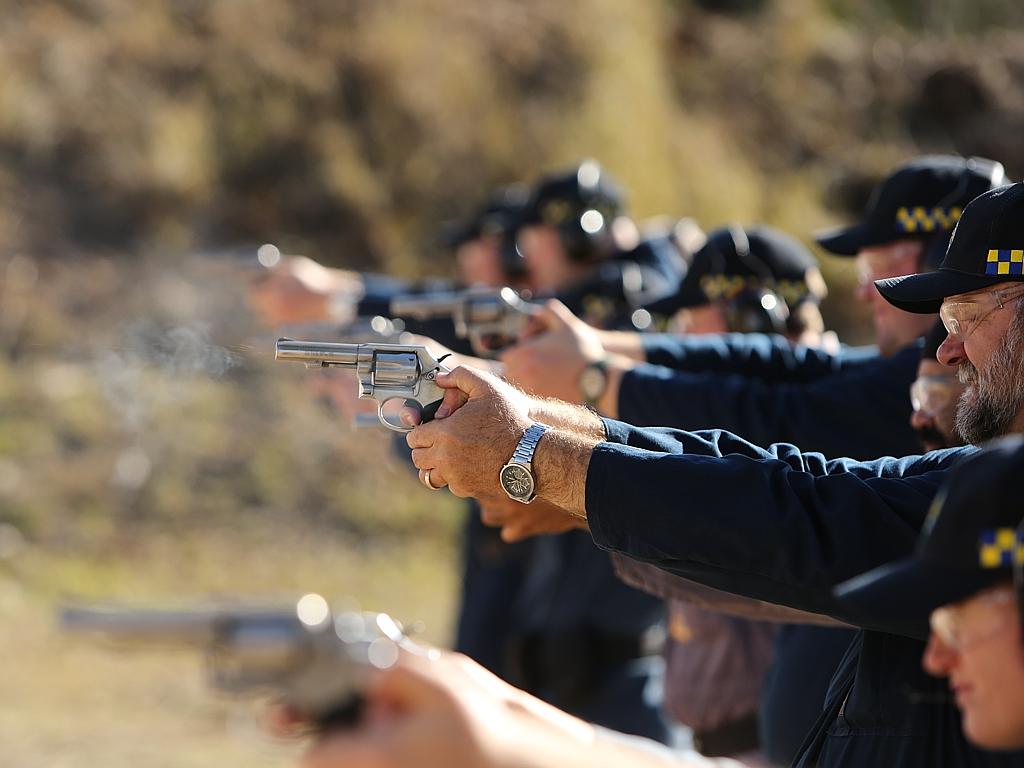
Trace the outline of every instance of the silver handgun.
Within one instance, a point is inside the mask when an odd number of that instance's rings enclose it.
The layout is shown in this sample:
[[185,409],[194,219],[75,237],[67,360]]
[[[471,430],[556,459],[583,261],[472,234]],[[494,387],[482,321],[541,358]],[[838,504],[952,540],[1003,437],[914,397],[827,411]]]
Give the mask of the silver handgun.
[[272,606],[253,603],[206,604],[187,609],[165,609],[114,604],[88,604],[65,606],[59,612],[60,627],[68,633],[87,634],[117,646],[141,649],[197,649],[205,652],[211,686],[220,691],[245,696],[272,697],[319,728],[350,724],[358,717],[366,674],[372,669],[384,669],[394,664],[405,636],[400,626],[386,614],[351,612],[334,614],[322,596],[310,593],[292,604]]
[[309,322],[290,324],[278,328],[278,333],[287,338],[329,338],[342,339],[357,343],[403,343],[413,336],[405,331],[405,323],[400,319],[392,319],[381,316],[358,317],[349,323]]
[[512,343],[519,337],[529,320],[538,311],[538,306],[526,300],[511,288],[505,287],[498,290],[484,289],[469,289],[462,291],[403,295],[392,298],[390,304],[390,316],[424,320],[451,316],[457,337],[468,339],[475,353],[481,357],[493,358],[504,347]]
[[418,409],[420,424],[432,419],[444,396],[444,390],[437,385],[435,380],[438,373],[448,372],[447,368],[438,360],[423,346],[375,343],[354,344],[295,340],[282,338],[277,341],[275,360],[302,362],[312,368],[331,367],[352,368],[356,370],[359,386],[359,397],[378,401],[378,421],[392,431],[407,432],[413,429],[398,422],[389,421],[384,412],[385,405],[396,399],[404,400],[404,405]]

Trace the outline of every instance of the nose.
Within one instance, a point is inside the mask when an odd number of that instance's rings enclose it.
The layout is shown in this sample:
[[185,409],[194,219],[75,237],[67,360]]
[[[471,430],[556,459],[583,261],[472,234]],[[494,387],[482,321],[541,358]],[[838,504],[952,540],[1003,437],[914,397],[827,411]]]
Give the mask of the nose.
[[948,366],[957,366],[965,359],[964,344],[959,338],[952,335],[948,335],[936,352],[936,358],[942,364]]
[[934,425],[934,420],[931,415],[922,410],[917,410],[911,413],[910,422],[913,429],[921,429]]
[[922,665],[926,672],[937,677],[947,676],[953,667],[956,657],[956,651],[946,646],[932,631],[922,659]]

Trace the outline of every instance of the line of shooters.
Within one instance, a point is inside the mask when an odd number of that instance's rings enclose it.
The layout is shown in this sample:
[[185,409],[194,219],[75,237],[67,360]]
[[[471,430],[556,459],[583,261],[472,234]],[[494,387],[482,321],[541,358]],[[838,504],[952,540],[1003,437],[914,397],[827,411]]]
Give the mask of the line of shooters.
[[[480,661],[395,641],[401,650],[364,683],[362,712],[353,727],[323,731],[304,759],[304,766],[761,766],[1024,766],[1024,704],[1024,506],[1016,493],[1024,464],[1024,370],[1024,184],[1009,184],[999,162],[931,155],[901,165],[876,189],[860,222],[816,238],[826,252],[855,259],[861,275],[857,297],[871,307],[876,346],[848,348],[826,331],[817,307],[826,290],[812,255],[797,241],[768,227],[731,225],[705,234],[688,220],[643,233],[624,215],[621,193],[592,160],[521,191],[505,189],[449,238],[469,292],[410,296],[401,282],[331,270],[301,259],[285,259],[254,291],[253,300],[273,325],[394,315],[405,301],[405,329],[431,338],[366,337],[337,343],[280,340],[278,358],[357,370],[359,395],[380,401],[379,418],[405,435],[422,484],[476,501],[467,523],[466,573],[457,647]],[[672,720],[689,725],[695,749],[677,747]],[[284,728],[310,719],[301,707],[283,707]]]

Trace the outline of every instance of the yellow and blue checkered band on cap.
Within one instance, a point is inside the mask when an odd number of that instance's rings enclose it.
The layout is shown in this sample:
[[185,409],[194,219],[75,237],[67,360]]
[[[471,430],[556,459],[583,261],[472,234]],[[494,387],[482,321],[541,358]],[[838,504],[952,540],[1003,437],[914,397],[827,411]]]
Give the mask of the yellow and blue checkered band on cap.
[[1024,275],[1024,249],[1005,249],[999,250],[993,249],[988,251],[985,271],[986,275],[997,276],[1019,276]]
[[719,274],[715,275],[707,275],[701,278],[700,283],[702,290],[709,300],[714,301],[720,300],[728,301],[734,298],[747,289],[758,289],[763,287],[763,281],[755,277],[746,277],[739,275],[730,275]]
[[1024,540],[1015,528],[1005,528],[989,529],[981,532],[979,544],[979,562],[982,568],[988,569],[1003,568],[1010,568],[1016,565],[1024,565]]
[[789,307],[794,307],[809,294],[809,289],[806,281],[792,280],[778,280],[776,286],[776,293],[780,295],[786,302]]
[[559,199],[555,199],[544,204],[541,209],[540,214],[542,219],[545,224],[556,226],[562,224],[573,215],[573,206],[567,201]]
[[914,233],[927,233],[947,231],[951,230],[958,221],[962,213],[962,208],[958,207],[945,208],[940,206],[932,207],[917,206],[911,207],[904,206],[897,209],[896,220],[897,227],[901,232]]

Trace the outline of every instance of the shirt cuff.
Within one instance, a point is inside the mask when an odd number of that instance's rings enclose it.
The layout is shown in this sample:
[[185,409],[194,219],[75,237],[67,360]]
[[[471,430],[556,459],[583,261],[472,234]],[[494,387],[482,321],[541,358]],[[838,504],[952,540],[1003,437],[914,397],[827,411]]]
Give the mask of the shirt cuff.
[[[605,434],[605,441],[609,443],[624,445],[628,443],[631,426],[620,421],[608,418],[603,418]],[[589,473],[588,475],[588,488],[589,486]]]
[[679,337],[671,334],[659,334],[639,334],[645,362],[665,365],[668,361],[678,361],[683,357],[682,346],[679,341]]
[[620,452],[636,450],[623,445],[612,444],[613,436],[627,426],[613,420],[606,420],[606,426],[609,436],[609,442],[600,443],[593,449],[587,472],[585,496],[585,503],[588,525],[595,543],[602,549],[620,551],[624,536],[621,517],[629,509],[628,505],[622,505],[618,499],[619,493],[615,490],[622,485],[612,481],[616,460]]

